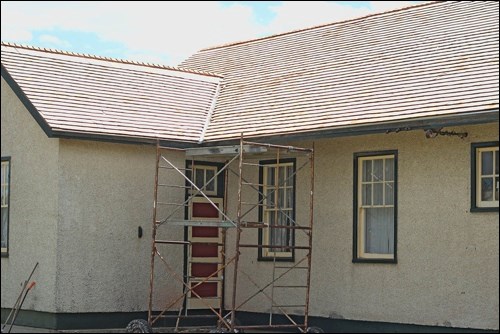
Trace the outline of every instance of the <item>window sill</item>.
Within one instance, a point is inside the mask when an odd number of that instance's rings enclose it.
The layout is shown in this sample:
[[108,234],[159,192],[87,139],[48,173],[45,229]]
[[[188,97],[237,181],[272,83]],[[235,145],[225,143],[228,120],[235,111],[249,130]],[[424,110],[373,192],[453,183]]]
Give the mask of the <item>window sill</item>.
[[499,207],[471,207],[470,211],[471,213],[478,212],[499,212]]
[[258,261],[269,262],[274,262],[272,261],[281,262],[295,262],[295,261],[294,257],[275,257],[277,258],[271,257],[267,257],[259,256],[258,259]]
[[352,261],[352,263],[378,263],[393,264],[397,264],[397,259],[374,259],[358,258],[354,258]]

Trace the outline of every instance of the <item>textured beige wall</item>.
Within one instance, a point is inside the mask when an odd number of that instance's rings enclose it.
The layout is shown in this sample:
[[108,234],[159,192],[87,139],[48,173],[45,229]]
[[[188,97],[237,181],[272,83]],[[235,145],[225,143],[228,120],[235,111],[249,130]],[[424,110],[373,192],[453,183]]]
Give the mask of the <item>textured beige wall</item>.
[[[441,137],[426,139],[423,131],[417,131],[322,140],[316,141],[315,196],[315,220],[311,301],[311,315],[333,318],[444,326],[498,329],[499,294],[499,240],[498,213],[470,213],[470,143],[498,140],[498,123],[487,125],[457,127],[448,130],[468,131],[469,136],[463,140],[456,137]],[[398,149],[399,202],[398,207],[398,264],[384,264],[352,263],[353,191],[353,153]],[[261,287],[272,280],[272,263],[257,261],[257,250],[242,250],[242,270],[248,273]],[[308,205],[307,196],[307,172],[302,170],[297,179],[297,214],[300,220],[307,216]],[[251,311],[268,312],[270,301],[261,295],[242,308]],[[252,293],[244,287],[254,286],[244,275],[239,275],[238,300],[242,301]],[[237,178],[231,177],[229,206],[232,216],[236,213]],[[304,296],[297,290],[287,290],[286,298],[287,304],[300,304]],[[256,231],[244,230],[243,241],[257,243]],[[230,230],[228,240],[228,253],[232,253],[235,232]],[[226,305],[230,306],[231,282],[226,282]],[[246,177],[256,182],[257,172],[246,170]],[[286,284],[293,284],[301,279],[292,275],[286,278]],[[248,201],[256,201],[257,194],[243,196]],[[297,146],[310,147],[312,143],[298,143]],[[228,271],[227,278],[232,279],[232,271]]]
[[[450,326],[499,329],[499,236],[498,213],[470,213],[470,142],[498,141],[498,123],[486,125],[457,127],[450,130],[468,131],[469,136],[462,140],[456,137],[425,138],[423,131],[416,131],[383,135],[354,137],[316,142],[316,180],[314,272],[311,302],[313,314],[327,317]],[[352,196],[353,152],[398,149],[398,264],[352,264]]]
[[28,277],[36,262],[40,263],[33,277],[36,282],[35,288],[31,291],[23,305],[23,309],[51,312],[55,312],[55,280],[58,203],[58,140],[48,138],[2,77],[1,82],[1,156],[11,156],[11,179],[9,245],[9,256],[1,259],[1,308],[9,308],[13,306],[21,289],[21,285]]
[[[155,148],[148,146],[103,143],[87,141],[61,140],[60,157],[60,195],[57,266],[57,311],[62,312],[126,312],[146,310],[149,285],[152,215],[155,166]],[[162,278],[157,281],[158,290],[154,293],[158,305],[165,303],[174,295],[181,292],[180,285],[167,275],[163,265],[159,262],[157,276]],[[182,272],[182,246],[174,246],[170,248],[160,246],[175,268]],[[183,238],[182,226],[169,230],[160,229],[159,239],[169,237],[179,239]],[[167,201],[181,201],[184,196],[182,192],[176,192],[164,197],[164,189],[160,189],[161,197]],[[184,165],[184,157],[175,151],[168,156],[179,165]],[[138,226],[143,227],[143,238],[138,238]],[[178,177],[173,174],[169,178]]]

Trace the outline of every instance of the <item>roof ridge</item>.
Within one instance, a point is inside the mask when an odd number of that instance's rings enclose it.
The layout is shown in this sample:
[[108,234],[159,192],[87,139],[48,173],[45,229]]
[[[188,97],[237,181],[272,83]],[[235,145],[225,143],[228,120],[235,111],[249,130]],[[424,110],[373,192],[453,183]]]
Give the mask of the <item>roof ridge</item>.
[[217,73],[184,68],[159,64],[136,61],[117,58],[94,55],[61,50],[57,49],[48,48],[26,45],[10,42],[1,41],[1,45],[4,46],[24,49],[56,54],[78,57],[90,59],[106,61],[118,63],[148,67],[162,69],[201,75],[223,78],[223,75]]
[[206,48],[201,49],[199,52],[208,51],[227,47],[259,41],[273,38],[316,29],[343,23],[351,22],[366,19],[372,17],[406,10],[438,3],[443,3],[448,1],[437,0],[435,1],[429,1],[422,3],[398,8],[376,13],[368,14],[364,16],[349,19],[328,23],[323,24],[310,27],[293,30],[281,33],[274,34],[262,37],[234,42],[227,43]]

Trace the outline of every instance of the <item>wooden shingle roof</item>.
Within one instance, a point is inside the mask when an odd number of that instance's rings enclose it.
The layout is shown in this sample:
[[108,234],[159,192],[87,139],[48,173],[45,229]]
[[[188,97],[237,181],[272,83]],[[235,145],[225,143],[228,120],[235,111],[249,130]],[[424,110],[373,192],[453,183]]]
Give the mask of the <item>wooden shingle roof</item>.
[[236,43],[202,50],[182,63],[180,67],[217,72],[224,76],[224,82],[205,137],[207,141],[237,138],[243,132],[245,136],[266,137],[326,131],[343,128],[352,128],[373,124],[384,124],[491,112],[498,121],[499,43],[498,2],[452,2],[428,3],[390,12],[249,41]]
[[323,135],[334,136],[428,127],[439,124],[462,124],[498,121],[499,71],[499,4],[493,1],[473,2],[446,1],[426,3],[398,10],[253,40],[204,49],[184,61],[179,68],[134,62],[2,43],[2,74],[28,108],[48,134],[54,136],[86,137],[148,142],[158,139],[187,145],[221,142],[236,139],[243,133],[245,137],[264,138],[305,138]]
[[180,142],[199,142],[206,125],[206,120],[213,107],[221,78],[216,74],[157,65],[133,62],[31,47],[2,43],[1,52],[2,71],[13,79],[46,123],[47,131],[54,135],[91,134],[120,138],[145,139],[157,139]]

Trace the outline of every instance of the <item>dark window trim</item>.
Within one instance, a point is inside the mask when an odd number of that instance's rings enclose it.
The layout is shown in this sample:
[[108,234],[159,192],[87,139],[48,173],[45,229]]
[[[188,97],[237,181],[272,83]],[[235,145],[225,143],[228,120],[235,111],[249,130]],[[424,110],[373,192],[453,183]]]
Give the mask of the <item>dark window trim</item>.
[[[258,203],[262,202],[263,196],[263,167],[267,165],[277,164],[278,160],[274,159],[275,160],[263,160],[259,161],[259,185]],[[292,248],[291,253],[292,253],[291,257],[269,257],[263,256],[262,248],[258,247],[258,261],[295,262],[295,249]],[[294,174],[293,179],[293,212],[292,219],[295,220],[296,218],[296,174]],[[296,173],[296,158],[287,158],[285,159],[279,159],[279,162],[284,164],[287,163],[293,163],[293,172]],[[260,227],[258,230],[258,244],[263,246],[263,232]],[[263,209],[260,204],[258,210],[258,215],[259,221],[263,221]],[[292,228],[291,233],[291,244],[293,248],[295,245],[295,232]]]
[[1,162],[7,161],[8,163],[9,168],[8,187],[9,187],[8,192],[8,199],[7,197],[8,205],[8,209],[7,222],[8,220],[7,229],[7,249],[5,252],[1,252],[1,257],[8,257],[9,255],[9,251],[10,247],[9,238],[10,222],[11,204],[10,199],[11,189],[11,170],[12,168],[11,159],[10,155],[5,157],[1,157]]
[[476,158],[477,160],[476,150],[479,148],[484,148],[489,147],[493,148],[495,147],[499,147],[499,141],[492,141],[490,142],[471,143],[471,159],[470,164],[471,168],[471,193],[470,191],[471,198],[471,202],[470,200],[471,205],[470,212],[499,212],[499,207],[478,207],[476,201],[477,189],[477,185],[476,181],[477,177],[477,172],[476,167],[477,163]]
[[[353,182],[353,256],[352,263],[384,263],[397,264],[397,228],[398,206],[398,150],[384,150],[386,151],[360,152],[354,153],[353,158],[353,167],[354,171]],[[363,157],[369,157],[382,156],[385,155],[394,155],[394,232],[394,259],[367,259],[358,257],[358,167],[358,158]]]

